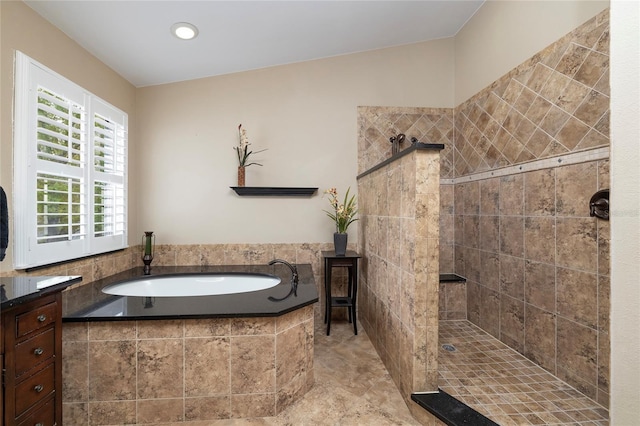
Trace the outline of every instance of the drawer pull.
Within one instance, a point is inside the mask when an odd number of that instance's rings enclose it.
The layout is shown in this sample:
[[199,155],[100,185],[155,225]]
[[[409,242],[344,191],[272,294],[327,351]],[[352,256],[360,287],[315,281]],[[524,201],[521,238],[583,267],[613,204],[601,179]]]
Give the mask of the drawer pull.
[[39,384],[35,386],[34,385],[34,390],[38,393],[42,392],[44,388],[43,385]]
[[42,314],[38,316],[37,319],[40,322],[45,322],[47,320],[47,316],[43,314]]
[[43,354],[44,352],[45,351],[41,348],[39,347],[34,350],[34,355],[39,356]]
[[44,424],[42,423],[36,423],[35,426],[44,426]]

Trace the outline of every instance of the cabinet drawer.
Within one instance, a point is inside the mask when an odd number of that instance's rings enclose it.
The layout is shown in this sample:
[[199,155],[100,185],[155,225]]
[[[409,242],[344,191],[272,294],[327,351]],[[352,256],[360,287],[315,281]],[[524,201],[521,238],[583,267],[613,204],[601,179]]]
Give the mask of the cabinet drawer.
[[38,402],[44,399],[54,392],[54,364],[51,364],[38,373],[30,377],[15,387],[15,416],[18,417],[29,408]]
[[19,338],[56,322],[57,304],[55,302],[33,309],[33,310],[17,316],[16,319],[16,338]]
[[15,367],[15,376],[19,377],[27,371],[43,362],[50,360],[55,355],[55,333],[53,327],[46,331],[31,338],[17,345],[16,344]]
[[52,398],[34,412],[30,414],[22,420],[20,421],[19,426],[53,426],[56,424],[55,413],[55,400],[56,399]]

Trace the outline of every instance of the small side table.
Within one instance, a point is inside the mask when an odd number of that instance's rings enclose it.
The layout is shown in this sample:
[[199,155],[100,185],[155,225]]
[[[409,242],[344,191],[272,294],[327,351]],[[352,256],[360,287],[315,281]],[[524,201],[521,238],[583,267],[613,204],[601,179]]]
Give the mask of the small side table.
[[[332,307],[344,307],[348,308],[348,313],[349,321],[353,322],[354,332],[357,336],[356,308],[358,276],[358,259],[362,257],[357,252],[348,249],[344,256],[337,256],[334,251],[322,251],[322,255],[324,259],[325,287],[325,322],[327,325],[327,335],[330,335],[331,319]],[[335,267],[346,267],[348,270],[348,287],[346,296],[332,297],[331,294],[332,270]]]

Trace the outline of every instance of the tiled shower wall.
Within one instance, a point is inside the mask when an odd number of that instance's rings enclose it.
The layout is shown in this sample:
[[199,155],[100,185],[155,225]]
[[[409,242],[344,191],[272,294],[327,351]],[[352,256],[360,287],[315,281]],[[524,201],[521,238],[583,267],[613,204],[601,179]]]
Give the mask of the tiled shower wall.
[[[609,169],[607,149],[609,144],[608,15],[606,10],[544,50],[455,109],[454,156],[455,272],[467,278],[467,315],[470,320],[603,405],[608,406],[609,379],[609,222],[589,217],[589,199],[596,190],[609,187]],[[562,165],[580,154],[585,160],[576,164]]]

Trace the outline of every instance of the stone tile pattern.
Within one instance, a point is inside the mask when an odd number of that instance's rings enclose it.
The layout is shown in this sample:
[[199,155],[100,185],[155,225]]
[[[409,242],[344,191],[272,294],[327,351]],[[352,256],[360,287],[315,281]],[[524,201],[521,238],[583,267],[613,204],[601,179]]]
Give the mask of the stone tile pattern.
[[392,145],[388,139],[401,133],[406,135],[406,141],[399,147],[401,151],[411,146],[410,138],[415,137],[419,142],[428,143],[441,143],[446,146],[441,152],[440,174],[444,178],[453,178],[453,109],[449,108],[393,107],[361,106],[357,110],[358,120],[358,174],[370,169],[392,156]]
[[[467,318],[607,408],[609,398],[609,222],[589,217],[589,199],[595,191],[609,187],[609,161],[603,160],[515,174],[454,185],[454,208],[455,272],[467,278]],[[608,15],[606,10],[484,90],[456,110],[456,177],[477,171],[608,145]]]
[[437,390],[438,275],[439,203],[439,151],[415,151],[358,180],[360,222],[358,249],[362,255],[359,291],[359,319],[409,407],[418,406],[410,401],[411,392]]
[[609,222],[589,217],[589,199],[597,190],[609,187],[609,160],[601,160],[460,184],[456,185],[455,252],[457,273],[467,278],[467,314],[469,320],[603,405],[608,407],[609,387]]
[[456,352],[449,352],[440,347],[439,362],[440,388],[483,414],[502,426],[569,424],[608,425],[608,411],[564,382],[504,344],[467,321],[441,321],[439,331],[440,343],[455,346]]
[[208,421],[220,419],[275,416],[301,398],[313,385],[313,343],[314,315],[312,306],[274,318],[237,318],[71,323],[63,323],[63,383],[64,425],[145,424]]
[[[374,107],[360,106],[358,110],[358,169],[360,174],[392,156],[392,149],[389,138],[403,132],[408,140],[399,148],[404,149],[410,147],[409,138],[416,137],[420,142],[444,144],[444,149],[440,153],[440,177],[444,179],[454,178],[453,157],[454,138],[453,115],[454,110],[450,108]],[[441,209],[440,214],[440,272],[454,272],[454,223],[453,186],[443,184],[440,188]],[[447,288],[451,294],[449,311],[449,319],[466,318],[466,303],[460,303],[460,289],[464,287],[458,283]],[[441,309],[446,305],[440,304]]]
[[497,80],[465,102],[455,108],[454,168],[456,177],[555,156],[609,145],[609,28],[608,10],[601,13]]

